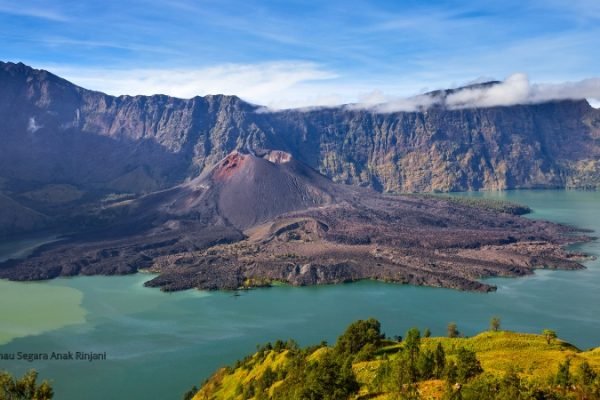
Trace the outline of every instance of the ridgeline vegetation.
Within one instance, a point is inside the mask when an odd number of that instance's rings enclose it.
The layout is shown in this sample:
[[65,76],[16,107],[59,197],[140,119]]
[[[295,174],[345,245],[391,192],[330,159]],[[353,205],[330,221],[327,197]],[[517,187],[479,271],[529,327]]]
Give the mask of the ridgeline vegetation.
[[584,352],[545,331],[540,335],[518,333],[500,330],[500,318],[494,317],[490,322],[490,330],[469,338],[461,337],[455,323],[449,324],[448,337],[429,337],[413,327],[402,337],[396,335],[394,340],[385,337],[377,320],[373,319],[355,321],[350,325],[333,346],[329,346],[324,342],[319,345],[301,348],[293,341],[268,343],[233,366],[220,369],[204,383],[199,391],[193,390],[186,394],[185,399],[252,399],[313,400],[372,399],[503,400],[589,400],[600,399],[600,348]]
[[49,382],[45,380],[38,384],[37,382],[38,374],[35,370],[30,370],[20,378],[14,377],[5,371],[0,371],[0,400],[51,400],[54,396],[54,392]]

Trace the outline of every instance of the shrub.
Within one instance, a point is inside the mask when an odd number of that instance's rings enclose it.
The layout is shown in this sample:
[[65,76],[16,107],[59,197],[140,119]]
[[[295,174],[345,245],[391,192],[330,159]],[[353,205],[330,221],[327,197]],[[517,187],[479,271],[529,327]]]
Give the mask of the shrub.
[[457,338],[460,334],[460,332],[458,330],[456,323],[452,322],[448,324],[447,329],[447,336],[450,338]]
[[367,344],[372,344],[376,346],[379,346],[382,336],[380,329],[380,322],[372,318],[371,318],[367,320],[359,320],[351,324],[346,330],[338,339],[335,346],[335,351],[339,354],[356,354]]

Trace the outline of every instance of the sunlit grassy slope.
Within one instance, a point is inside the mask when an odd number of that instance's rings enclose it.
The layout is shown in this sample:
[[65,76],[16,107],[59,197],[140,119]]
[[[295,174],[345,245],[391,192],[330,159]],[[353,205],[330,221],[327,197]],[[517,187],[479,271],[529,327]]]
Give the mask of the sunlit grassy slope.
[[[439,337],[422,339],[422,348],[432,350],[441,342],[449,359],[453,359],[455,350],[462,347],[475,351],[478,358],[486,374],[502,375],[510,368],[516,368],[522,378],[546,380],[556,372],[558,365],[567,358],[572,358],[572,368],[577,368],[581,362],[586,361],[596,370],[600,371],[600,348],[583,352],[570,344],[559,339],[555,339],[548,343],[545,337],[540,335],[500,331],[498,332],[485,332],[471,338],[447,338]],[[270,350],[262,356],[258,353],[247,359],[237,368],[224,368],[215,373],[203,386],[193,399],[243,399],[242,390],[244,385],[261,377],[269,367],[274,371],[278,371],[289,362],[289,351],[277,352]],[[378,350],[376,360],[354,363],[352,368],[362,388],[356,398],[387,399],[388,394],[381,394],[375,397],[369,394],[369,384],[374,379],[382,357],[386,356],[393,359],[404,344],[390,341],[387,345]],[[438,399],[442,395],[444,384],[442,380],[430,380],[419,384],[420,393],[423,399]],[[318,359],[330,348],[320,348],[307,355],[309,362]],[[277,379],[267,392],[271,393],[282,381]]]

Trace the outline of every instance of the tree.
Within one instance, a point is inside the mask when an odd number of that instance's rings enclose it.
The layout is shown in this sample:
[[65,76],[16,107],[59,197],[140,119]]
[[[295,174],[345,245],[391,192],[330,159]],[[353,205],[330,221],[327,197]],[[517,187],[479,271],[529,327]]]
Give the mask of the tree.
[[544,329],[542,332],[542,335],[546,338],[547,344],[550,344],[552,341],[553,340],[557,338],[557,335],[555,331],[553,330],[548,329]]
[[493,331],[498,331],[500,330],[501,322],[500,318],[496,316],[495,316],[491,318],[490,323],[490,329]]
[[419,329],[415,328],[412,328],[407,331],[406,336],[404,343],[404,351],[406,355],[406,366],[409,378],[409,382],[412,383],[416,382],[418,379],[418,373],[417,360],[419,355],[420,349],[420,342],[421,338]]
[[400,394],[406,394],[407,387],[415,384],[418,380],[418,375],[419,371],[417,369],[416,363],[411,363],[409,355],[407,351],[403,351],[397,359],[392,362],[392,372],[390,378],[390,385],[391,391]]
[[441,343],[438,343],[434,353],[434,374],[436,378],[440,379],[443,377],[446,367],[446,361],[445,352]]
[[273,346],[273,350],[278,353],[283,351],[285,348],[285,344],[281,339],[277,339],[279,340],[276,340]]
[[563,363],[559,364],[558,370],[555,379],[555,383],[563,389],[564,392],[571,384],[572,382],[570,371],[570,367],[571,361],[568,357]]
[[412,328],[407,331],[406,335],[406,339],[404,341],[404,348],[408,353],[411,361],[415,361],[419,353],[420,349],[420,342],[421,338],[420,331],[416,328]]
[[38,373],[34,370],[30,370],[22,378],[14,378],[6,372],[0,372],[0,399],[21,400],[29,400],[33,399],[38,400],[49,400],[54,397],[54,393],[52,387],[47,381],[43,381],[39,386],[37,383]]
[[355,354],[354,361],[357,362],[368,361],[374,359],[376,350],[377,350],[376,346],[372,343],[366,343],[359,352]]
[[184,393],[183,398],[183,400],[189,400],[193,399],[193,398],[199,390],[197,387],[197,386],[194,385],[191,389]]
[[443,398],[445,400],[458,400],[462,399],[461,385],[457,383],[457,367],[454,361],[450,360],[447,365],[446,372],[445,371],[446,379],[446,386]]
[[579,383],[582,396],[581,398],[586,399],[596,399],[600,398],[600,379],[598,379],[598,375],[590,366],[585,360],[579,365],[578,370],[578,374],[577,379]]
[[382,338],[382,335],[380,329],[380,323],[375,319],[371,318],[367,320],[359,320],[350,324],[346,330],[338,339],[335,346],[336,353],[341,354],[349,354],[353,355],[359,352],[365,345],[370,343],[378,346]]
[[476,355],[473,351],[460,347],[457,352],[457,362],[456,360],[457,376],[458,382],[463,383],[467,382],[471,378],[483,372],[483,370],[478,359],[477,360]]
[[424,330],[423,337],[428,338],[431,336],[431,332],[429,328],[427,328]]
[[49,382],[45,380],[39,385],[39,386],[36,390],[36,397],[35,395],[36,400],[48,400],[53,398],[54,396],[54,392]]
[[252,398],[254,397],[256,392],[256,388],[254,384],[254,379],[247,384],[243,386],[243,390],[242,394],[243,398]]
[[[287,372],[285,376],[285,380],[283,385],[276,387],[275,392],[273,397],[279,399],[293,399],[300,398],[309,372],[309,366],[306,356],[300,352],[290,352],[291,357],[287,366]],[[244,394],[242,398],[246,399],[252,397]],[[250,386],[245,383],[244,387]],[[311,364],[312,367],[315,364]]]
[[452,385],[456,383],[458,378],[458,372],[456,364],[453,360],[451,360],[447,363],[446,367],[445,374],[448,385]]
[[585,386],[590,385],[593,383],[597,376],[596,372],[591,368],[587,361],[584,361],[579,365],[578,372],[580,382]]
[[447,329],[447,334],[449,338],[457,338],[460,334],[460,332],[458,330],[456,323],[452,322],[448,324]]
[[359,390],[359,385],[352,370],[352,364],[349,357],[344,362],[328,352],[318,361],[314,367],[309,368],[305,371],[306,375],[299,392],[298,398],[306,399],[343,400],[347,399]]
[[425,380],[431,379],[435,377],[435,373],[436,367],[435,362],[434,353],[428,350],[425,350],[420,353],[417,363],[418,370],[420,379]]
[[263,374],[259,380],[259,386],[263,389],[267,389],[271,387],[277,380],[277,375],[270,366],[267,366],[264,373]]

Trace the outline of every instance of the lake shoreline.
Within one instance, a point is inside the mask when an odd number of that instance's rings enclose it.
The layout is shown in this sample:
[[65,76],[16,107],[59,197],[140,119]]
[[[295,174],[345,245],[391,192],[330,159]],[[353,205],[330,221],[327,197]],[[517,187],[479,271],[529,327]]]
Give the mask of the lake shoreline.
[[[323,339],[333,344],[342,329],[354,320],[375,317],[381,321],[383,331],[390,336],[404,334],[410,327],[429,328],[434,336],[444,335],[448,322],[456,322],[460,331],[468,337],[486,329],[492,316],[500,317],[504,329],[538,334],[546,328],[555,330],[560,337],[582,349],[597,346],[600,329],[600,260],[587,260],[585,270],[569,271],[537,269],[534,274],[515,279],[498,277],[486,279],[486,283],[499,287],[495,293],[460,292],[456,290],[364,281],[346,285],[308,286],[274,286],[266,290],[239,291],[240,296],[221,291],[207,292],[193,290],[166,294],[143,286],[146,275],[72,277],[37,283],[24,283],[1,281],[18,289],[11,296],[13,303],[20,303],[29,297],[22,287],[52,287],[72,289],[82,293],[81,306],[86,312],[86,322],[43,332],[23,335],[0,347],[0,353],[63,351],[80,351],[107,352],[107,361],[79,364],[63,363],[0,361],[0,368],[19,376],[31,368],[38,369],[42,378],[54,379],[57,396],[64,400],[79,400],[82,393],[89,394],[89,400],[102,400],[107,397],[178,399],[185,390],[211,375],[215,370],[255,351],[256,344],[295,337],[302,346],[320,343]],[[534,212],[529,216],[600,231],[600,193],[590,193],[521,191],[517,193],[497,194],[530,205]],[[573,250],[599,256],[600,242],[593,241],[575,245]],[[3,295],[9,292],[0,291],[0,303],[8,304]],[[40,312],[34,307],[21,314]],[[44,296],[44,303],[52,304],[52,299]]]

